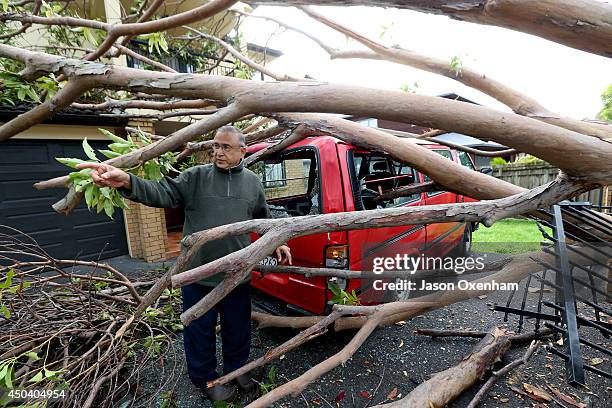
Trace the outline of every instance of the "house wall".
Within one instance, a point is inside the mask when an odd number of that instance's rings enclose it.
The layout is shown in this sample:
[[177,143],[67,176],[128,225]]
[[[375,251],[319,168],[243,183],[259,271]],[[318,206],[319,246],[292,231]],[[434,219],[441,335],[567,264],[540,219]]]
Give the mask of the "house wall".
[[[164,210],[145,206],[141,204],[127,201],[129,209],[124,210],[124,216],[127,240],[130,256],[144,259],[148,262],[156,262],[165,260],[168,246]],[[14,139],[59,140],[81,140],[85,138],[89,140],[109,140],[95,126],[61,125],[42,124],[34,126],[14,137]],[[154,133],[153,123],[149,121],[130,121],[127,126],[140,127],[143,131]],[[125,133],[125,129],[106,126],[102,127],[121,136]]]
[[306,179],[299,179],[304,177],[304,167],[303,162],[300,158],[299,160],[285,160],[285,170],[286,178],[288,179],[299,178],[295,180],[287,180],[286,185],[281,187],[265,188],[265,193],[266,199],[271,199],[305,194],[307,190]]
[[[125,226],[129,252],[132,257],[138,257],[150,262],[165,260],[168,247],[165,215],[163,210],[128,201],[129,209],[124,210]],[[109,140],[94,126],[44,124],[35,126],[17,135],[14,139],[69,140]],[[110,23],[120,23],[122,10],[129,10],[134,0],[103,0],[105,1],[84,3],[80,1],[73,3],[77,9],[86,6],[87,10],[78,12],[88,18],[105,20]],[[201,23],[209,31],[214,31],[219,37],[223,37],[233,29],[237,20],[234,14],[221,13]],[[159,17],[171,15],[190,10],[205,3],[203,0],[189,0],[176,3],[164,2],[155,15]],[[45,28],[36,25],[23,36],[23,45],[34,45],[44,46],[49,44],[47,34],[42,34]],[[177,118],[173,121],[164,121],[165,131],[159,134],[170,134],[186,124],[186,118]],[[130,121],[127,126],[139,127],[144,131],[155,134],[155,130],[151,121]],[[214,70],[214,74],[224,75],[233,68],[233,64],[224,61]],[[104,62],[110,62],[116,65],[127,66],[127,59],[123,55],[117,58],[103,59]],[[120,136],[125,135],[125,129],[104,126],[100,126]],[[158,113],[157,111],[130,109],[127,113],[133,114],[150,113]],[[181,35],[187,32],[184,28],[170,30],[169,35]],[[97,48],[92,44],[84,43],[84,47]],[[21,25],[15,24],[16,29]]]
[[[164,209],[150,207],[127,200],[127,204],[129,208],[124,210],[124,217],[126,224],[126,232],[130,256],[143,259],[148,262],[158,262],[166,259],[166,253],[168,249],[166,223]],[[148,121],[130,121],[127,126],[138,128],[149,133],[154,133],[154,128],[152,122]]]
[[[32,127],[14,136],[13,139],[36,139],[59,140],[81,140],[85,138],[89,140],[108,140],[98,129],[98,127],[94,126],[66,125],[40,124]],[[121,128],[117,128],[105,126],[99,126],[117,134],[123,134],[124,130]]]

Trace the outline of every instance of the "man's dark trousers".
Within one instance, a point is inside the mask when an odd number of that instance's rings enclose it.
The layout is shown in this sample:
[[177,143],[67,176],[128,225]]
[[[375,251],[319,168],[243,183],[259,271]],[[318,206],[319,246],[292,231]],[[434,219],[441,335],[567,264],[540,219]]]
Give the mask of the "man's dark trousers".
[[[215,330],[217,322],[217,315],[221,315],[221,332],[224,375],[246,364],[249,355],[251,336],[251,328],[250,324],[251,316],[250,284],[246,283],[238,286],[208,312],[185,327],[183,334],[188,373],[191,380],[196,386],[204,386],[207,381],[214,380],[220,376],[216,371],[217,362],[216,357],[216,337]],[[183,306],[184,311],[194,305],[214,288],[194,283],[182,288]]]

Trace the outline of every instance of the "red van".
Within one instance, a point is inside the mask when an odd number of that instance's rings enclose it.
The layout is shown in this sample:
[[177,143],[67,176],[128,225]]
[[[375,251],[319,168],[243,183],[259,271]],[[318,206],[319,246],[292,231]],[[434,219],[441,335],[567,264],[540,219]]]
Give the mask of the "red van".
[[[383,201],[373,199],[380,194],[399,187],[429,181],[428,177],[409,166],[395,161],[388,154],[367,151],[330,136],[308,137],[269,158],[251,165],[250,169],[260,176],[273,217],[286,217],[407,206],[442,204],[474,200],[447,191],[430,192]],[[423,251],[437,250],[444,252],[454,249],[464,252],[469,250],[473,225],[462,223],[403,226],[316,234],[289,240],[294,265],[301,266],[363,270],[363,260],[375,253],[381,253],[393,247],[404,245]],[[331,282],[347,291],[355,290],[358,295],[363,289],[361,280],[345,280],[340,278],[314,277],[309,278],[293,274],[262,274],[253,270],[251,284],[255,288],[254,298],[257,304],[269,312],[279,314],[326,314],[330,311],[332,294],[328,287]],[[467,153],[429,142],[415,140],[414,142],[464,166],[474,169],[471,159]],[[261,143],[248,147],[250,155],[270,144]],[[275,259],[269,257],[262,262],[275,263]]]

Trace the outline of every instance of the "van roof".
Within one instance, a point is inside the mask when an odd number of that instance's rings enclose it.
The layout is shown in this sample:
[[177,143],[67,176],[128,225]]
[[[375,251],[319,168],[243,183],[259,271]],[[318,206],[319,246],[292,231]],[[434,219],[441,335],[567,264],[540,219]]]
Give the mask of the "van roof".
[[[349,144],[333,136],[324,135],[326,136],[311,136],[307,137],[302,140],[295,143],[290,147],[296,147],[309,145],[316,146],[324,143]],[[400,137],[404,140],[421,145],[425,145],[445,147],[434,142],[405,136],[406,132],[397,132],[405,135],[395,134],[397,131],[388,131],[388,132]],[[248,146],[247,151],[250,153],[254,153],[273,144],[265,141]],[[386,129],[379,129],[386,131]]]

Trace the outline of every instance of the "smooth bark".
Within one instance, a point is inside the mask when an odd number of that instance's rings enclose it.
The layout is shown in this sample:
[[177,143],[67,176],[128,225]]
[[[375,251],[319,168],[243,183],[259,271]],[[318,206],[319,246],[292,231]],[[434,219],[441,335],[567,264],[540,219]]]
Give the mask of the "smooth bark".
[[283,1],[266,0],[254,0],[251,4],[262,4],[282,6],[301,5],[367,6],[389,7],[414,10],[420,12],[445,15],[454,19],[480,24],[498,26],[530,34],[571,47],[588,52],[608,57],[612,57],[612,6],[603,2],[588,0],[424,0],[323,0],[316,1],[296,0]]
[[[131,91],[173,95],[183,97],[212,99],[231,104],[244,115],[251,113],[311,111],[342,113],[392,120],[463,133],[487,140],[492,140],[539,157],[574,176],[584,176],[604,184],[612,183],[612,168],[607,165],[612,157],[612,144],[574,132],[511,113],[504,113],[483,107],[442,98],[342,85],[319,83],[298,83],[292,82],[264,83],[217,76],[143,71],[64,58],[42,53],[37,53],[0,44],[0,55],[27,61],[36,70],[61,72],[76,76],[88,75],[102,86],[123,88]],[[198,124],[179,130],[181,144],[202,133],[194,132]],[[167,137],[165,147],[173,145],[174,137]],[[3,137],[13,136],[2,132]]]
[[532,98],[484,74],[463,65],[459,68],[453,68],[449,61],[424,55],[398,46],[388,47],[377,42],[318,13],[309,7],[300,7],[301,10],[314,19],[357,41],[367,47],[371,52],[364,51],[357,55],[353,55],[335,50],[327,50],[331,58],[343,58],[352,57],[384,60],[409,66],[446,77],[478,90],[496,99],[510,108],[519,115],[526,116],[581,133],[590,135],[604,139],[612,139],[612,126],[577,120],[560,115],[549,110]]

